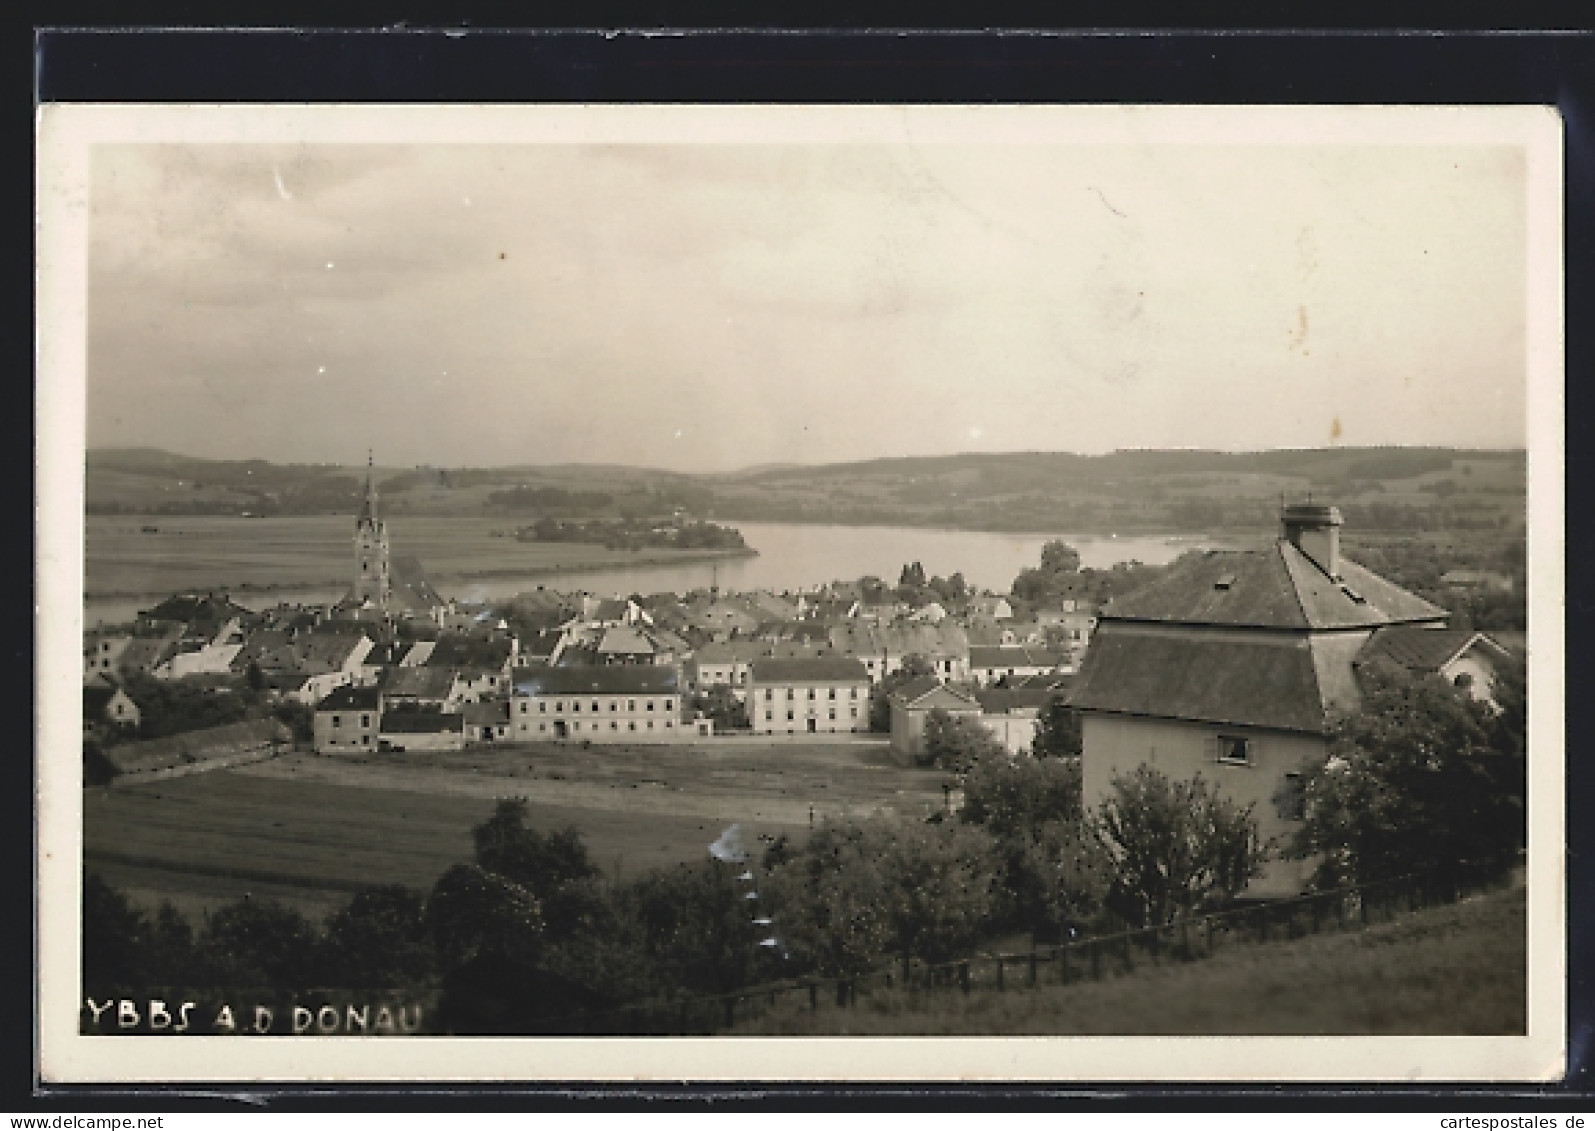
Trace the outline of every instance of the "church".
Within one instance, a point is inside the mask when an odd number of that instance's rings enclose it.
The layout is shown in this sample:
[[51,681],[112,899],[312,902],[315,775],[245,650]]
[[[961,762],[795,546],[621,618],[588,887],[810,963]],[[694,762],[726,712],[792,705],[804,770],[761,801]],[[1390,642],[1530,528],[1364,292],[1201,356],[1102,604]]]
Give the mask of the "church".
[[368,467],[363,501],[354,532],[354,569],[352,587],[334,611],[345,617],[384,623],[406,619],[431,618],[436,610],[446,604],[428,580],[418,559],[409,555],[392,556],[387,526],[380,515],[378,493],[375,486],[373,457],[368,453]]

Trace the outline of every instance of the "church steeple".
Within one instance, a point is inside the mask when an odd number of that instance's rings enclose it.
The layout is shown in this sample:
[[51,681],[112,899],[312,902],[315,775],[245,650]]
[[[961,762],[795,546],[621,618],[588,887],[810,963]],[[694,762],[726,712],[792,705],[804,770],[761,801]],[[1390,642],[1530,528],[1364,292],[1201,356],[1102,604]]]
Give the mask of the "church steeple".
[[369,523],[375,524],[377,520],[377,505],[378,499],[374,484],[374,459],[372,450],[368,448],[368,468],[363,505],[358,521],[361,525]]
[[370,600],[383,610],[387,609],[391,593],[391,570],[388,538],[384,524],[378,516],[378,496],[374,484],[374,456],[368,449],[368,470],[363,504],[357,523],[354,542],[355,558],[354,580],[351,595],[357,601]]

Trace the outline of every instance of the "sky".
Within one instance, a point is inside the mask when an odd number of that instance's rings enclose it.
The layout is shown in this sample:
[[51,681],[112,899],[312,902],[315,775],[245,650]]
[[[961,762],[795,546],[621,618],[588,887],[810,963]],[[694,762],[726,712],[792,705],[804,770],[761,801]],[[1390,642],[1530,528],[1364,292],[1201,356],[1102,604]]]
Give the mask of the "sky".
[[1505,448],[1525,445],[1525,168],[1522,149],[1505,145],[791,143],[771,144],[280,145],[97,144],[91,159],[88,274],[87,433],[90,447],[151,446],[202,457],[357,463],[372,449],[383,466],[615,463],[706,473],[749,466],[975,452],[1407,444]]

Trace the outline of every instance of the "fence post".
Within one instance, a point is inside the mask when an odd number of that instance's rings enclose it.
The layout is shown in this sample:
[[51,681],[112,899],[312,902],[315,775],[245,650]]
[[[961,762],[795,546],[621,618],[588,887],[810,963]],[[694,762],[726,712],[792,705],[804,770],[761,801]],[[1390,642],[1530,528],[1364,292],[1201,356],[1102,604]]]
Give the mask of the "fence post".
[[1213,952],[1213,918],[1210,914],[1204,921],[1204,945],[1205,953],[1210,956]]
[[1036,952],[1032,950],[1029,957],[1029,975],[1028,984],[1032,989],[1038,984],[1038,962]]
[[810,982],[808,987],[810,1004],[811,1011],[817,1011],[818,1005],[817,982]]
[[967,961],[958,963],[958,975],[961,988],[966,995],[970,992],[970,986],[969,965]]

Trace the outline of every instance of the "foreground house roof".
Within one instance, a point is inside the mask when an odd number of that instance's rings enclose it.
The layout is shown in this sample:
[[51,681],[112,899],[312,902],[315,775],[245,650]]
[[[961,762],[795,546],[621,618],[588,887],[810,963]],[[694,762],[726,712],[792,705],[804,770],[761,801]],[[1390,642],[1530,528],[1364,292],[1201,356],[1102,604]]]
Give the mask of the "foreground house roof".
[[[1303,634],[1249,635],[1232,639],[1197,634],[1101,633],[1093,643],[1070,703],[1077,709],[1319,733],[1325,728],[1327,708],[1356,693],[1350,685],[1350,662],[1342,661],[1346,679],[1334,676],[1334,641],[1318,641]],[[1350,642],[1359,648],[1362,641],[1354,636]]]
[[1290,541],[1281,539],[1264,551],[1210,551],[1180,558],[1162,580],[1110,602],[1101,612],[1104,619],[1309,630],[1372,627],[1394,624],[1444,621],[1447,612],[1349,560],[1340,560],[1338,580],[1331,577]]

